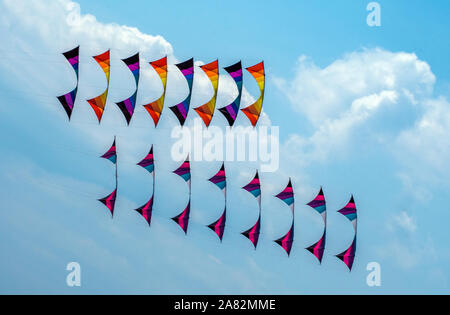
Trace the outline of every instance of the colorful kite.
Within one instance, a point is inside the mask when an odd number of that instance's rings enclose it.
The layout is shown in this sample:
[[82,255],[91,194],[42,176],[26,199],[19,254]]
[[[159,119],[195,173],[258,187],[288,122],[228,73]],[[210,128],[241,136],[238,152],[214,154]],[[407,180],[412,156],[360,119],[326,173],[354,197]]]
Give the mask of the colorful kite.
[[72,112],[75,102],[77,93],[79,78],[79,46],[62,54],[66,58],[73,68],[75,72],[76,76],[76,85],[74,89],[70,92],[61,96],[57,97],[67,114],[70,121]]
[[233,126],[240,108],[241,96],[242,92],[243,80],[241,60],[235,64],[224,68],[228,72],[235,82],[238,90],[238,95],[234,101],[230,104],[218,110],[224,115],[228,122],[230,126]]
[[114,141],[112,145],[108,151],[103,155],[101,157],[106,159],[110,161],[114,164],[115,164],[115,182],[116,186],[114,191],[109,195],[99,200],[101,202],[110,210],[112,217],[114,214],[114,210],[116,198],[118,184],[117,169],[117,160],[116,145],[116,141],[114,137]]
[[216,233],[222,243],[223,234],[225,229],[226,217],[226,206],[225,208],[222,215],[221,216],[218,220],[208,226],[208,227]]
[[146,204],[135,210],[143,216],[149,225],[150,227],[153,207],[153,201],[155,190],[155,176],[154,167],[153,150],[153,146],[152,146],[149,152],[143,160],[136,164],[142,167],[150,173],[153,177],[153,187],[152,196],[148,202]]
[[88,100],[88,102],[93,109],[98,119],[99,123],[100,123],[104,110],[106,104],[109,86],[110,76],[110,52],[109,50],[104,53],[93,57],[97,62],[105,73],[107,85],[106,86],[106,90],[100,95],[94,98]]
[[255,176],[250,183],[243,187],[243,189],[249,192],[257,199],[259,207],[259,213],[257,221],[255,225],[248,230],[242,233],[245,236],[251,241],[254,246],[255,250],[259,239],[260,231],[261,208],[261,193],[260,182],[258,172],[257,170]]
[[221,242],[223,240],[222,239],[225,227],[226,219],[226,179],[225,172],[224,163],[223,163],[220,169],[214,176],[209,179],[209,181],[213,183],[223,191],[225,196],[225,205],[223,213],[219,219],[213,223],[208,226],[211,229],[217,234]]
[[163,109],[165,97],[166,90],[167,76],[167,56],[161,59],[151,62],[150,63],[159,76],[161,80],[163,87],[163,93],[161,97],[155,101],[151,103],[144,106],[145,108],[151,116],[153,120],[156,128],[158,123]]
[[248,117],[254,128],[255,127],[259,119],[263,104],[265,85],[265,80],[264,63],[262,62],[250,67],[246,68],[255,79],[256,80],[260,90],[260,95],[258,99],[251,105],[245,108],[240,110]]
[[182,213],[171,219],[173,220],[182,228],[186,235],[188,227],[190,211],[191,189],[191,179],[190,168],[189,155],[187,158],[182,164],[179,168],[174,171],[173,172],[181,177],[185,180],[188,185],[189,189],[189,200],[187,206],[183,211]]
[[208,63],[200,67],[208,76],[212,84],[214,91],[213,98],[205,104],[201,106],[194,109],[197,113],[202,119],[208,128],[214,113],[216,102],[218,88],[219,82],[219,69],[218,60]]
[[194,65],[193,58],[192,58],[184,62],[177,64],[176,65],[185,77],[188,84],[189,91],[188,95],[185,100],[178,104],[174,106],[170,107],[170,108],[175,114],[179,121],[181,126],[183,126],[186,120],[189,110],[192,92],[192,88],[194,76]]
[[311,207],[317,211],[322,217],[324,221],[324,229],[323,234],[321,238],[318,242],[307,248],[307,250],[311,252],[319,261],[321,263],[325,247],[326,229],[326,204],[322,188],[321,188],[317,196],[310,202],[307,205]]
[[285,202],[290,208],[292,213],[292,222],[291,227],[286,235],[275,241],[278,244],[284,249],[289,256],[291,251],[294,235],[294,218],[295,220],[294,211],[294,197],[293,190],[290,178],[288,184],[284,190],[275,196]]
[[340,259],[346,264],[350,271],[351,271],[353,265],[356,249],[357,222],[357,212],[353,196],[352,195],[350,200],[346,206],[340,210],[338,212],[345,216],[352,224],[354,228],[355,234],[354,238],[349,248],[343,252],[335,256]]
[[124,115],[128,125],[129,125],[131,119],[133,115],[136,103],[140,71],[139,62],[139,53],[136,54],[128,58],[122,60],[127,66],[132,73],[134,77],[136,85],[136,89],[132,96],[122,102],[116,103]]

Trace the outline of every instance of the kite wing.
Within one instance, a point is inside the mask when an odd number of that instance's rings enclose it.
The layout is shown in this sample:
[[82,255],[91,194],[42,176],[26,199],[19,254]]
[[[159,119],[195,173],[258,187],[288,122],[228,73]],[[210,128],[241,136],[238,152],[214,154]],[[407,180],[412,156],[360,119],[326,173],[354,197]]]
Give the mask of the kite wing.
[[97,62],[103,70],[105,74],[107,83],[106,90],[100,95],[94,98],[88,100],[88,102],[94,111],[98,119],[99,123],[100,123],[104,110],[106,103],[109,86],[110,72],[110,49],[104,53],[93,57]]
[[254,127],[257,123],[259,119],[262,108],[264,95],[265,85],[265,80],[264,63],[262,62],[250,67],[246,68],[255,79],[256,80],[260,90],[260,95],[258,99],[251,105],[240,110],[247,116]]
[[125,100],[115,104],[117,105],[124,115],[128,125],[129,125],[131,119],[135,109],[139,78],[140,73],[139,60],[139,53],[136,54],[128,58],[122,60],[127,66],[132,73],[134,77],[136,85],[136,89],[132,96]]
[[357,228],[357,212],[353,196],[351,196],[351,198],[347,205],[343,208],[337,211],[346,217],[352,224],[356,234]]
[[170,107],[170,108],[175,114],[179,121],[181,126],[183,126],[186,120],[189,109],[191,99],[194,74],[194,67],[193,58],[192,58],[184,62],[177,64],[176,65],[182,73],[186,79],[188,84],[189,90],[188,96],[180,103],[174,106]]
[[183,212],[177,216],[171,219],[174,221],[180,226],[185,233],[186,235],[187,233],[188,225],[189,221],[190,209],[190,201],[187,206]]
[[73,68],[75,72],[76,76],[76,85],[74,89],[70,92],[66,94],[57,97],[67,114],[70,121],[72,111],[74,106],[77,93],[79,77],[79,46],[62,54],[66,58]]
[[306,249],[312,253],[319,261],[321,263],[325,246],[326,228],[326,204],[322,188],[321,188],[317,196],[310,202],[307,205],[311,207],[317,211],[322,216],[325,225],[323,235],[319,241]]
[[352,268],[355,256],[356,248],[356,234],[352,243],[348,249],[341,253],[337,255],[336,256],[346,264],[350,271],[352,270]]
[[220,240],[221,241],[222,241],[223,235],[225,229],[226,217],[226,208],[225,208],[222,215],[221,216],[218,220],[208,226],[208,227],[216,233]]
[[275,241],[278,244],[285,250],[289,257],[290,254],[293,242],[294,234],[294,223],[293,221],[290,229],[286,235]]
[[225,193],[226,189],[226,178],[225,174],[224,163],[223,163],[219,171],[214,176],[209,179],[209,181],[213,183],[219,187],[219,189],[223,190]]
[[250,183],[243,187],[242,188],[247,191],[251,193],[255,198],[257,198],[259,205],[261,200],[261,195],[260,182],[258,173],[257,171],[255,176]]
[[151,221],[152,212],[153,206],[153,195],[148,202],[144,205],[135,210],[144,217],[150,227]]
[[260,232],[260,214],[256,223],[253,227],[246,231],[242,233],[241,234],[248,238],[252,243],[253,244],[255,249],[256,249],[258,243]]
[[189,184],[190,184],[191,175],[190,172],[190,168],[189,155],[187,158],[182,164],[179,168],[174,171],[173,172],[181,177]]
[[105,205],[110,211],[113,217],[115,204],[116,198],[116,193],[117,189],[115,189],[111,194],[101,199],[98,200]]
[[321,238],[318,242],[307,248],[306,249],[314,255],[319,261],[319,263],[321,263],[325,247],[326,231],[326,229],[325,229]]
[[235,64],[224,68],[228,72],[235,82],[238,90],[238,95],[236,99],[230,104],[226,106],[219,109],[220,112],[224,115],[228,122],[230,126],[233,126],[237,116],[240,106],[242,90],[243,81],[242,70],[242,66],[240,61]]
[[103,155],[100,157],[107,159],[113,163],[116,164],[117,160],[116,145],[114,140],[112,145],[108,151]]
[[151,175],[154,171],[154,167],[153,150],[153,146],[152,146],[149,152],[144,158],[143,160],[136,164],[146,169]]
[[294,210],[294,197],[292,185],[291,180],[290,178],[288,184],[286,187],[282,192],[275,196],[278,198],[283,201],[290,207],[293,212]]
[[208,128],[214,113],[216,102],[218,88],[219,80],[219,73],[218,60],[217,60],[205,65],[200,67],[208,76],[212,84],[214,91],[213,98],[205,104],[201,106],[194,109],[197,113],[202,119],[206,126]]
[[151,116],[153,120],[156,128],[158,123],[163,109],[166,90],[167,76],[167,56],[161,59],[151,62],[150,63],[159,76],[163,85],[163,93],[161,97],[155,101],[151,103],[144,106],[145,108]]

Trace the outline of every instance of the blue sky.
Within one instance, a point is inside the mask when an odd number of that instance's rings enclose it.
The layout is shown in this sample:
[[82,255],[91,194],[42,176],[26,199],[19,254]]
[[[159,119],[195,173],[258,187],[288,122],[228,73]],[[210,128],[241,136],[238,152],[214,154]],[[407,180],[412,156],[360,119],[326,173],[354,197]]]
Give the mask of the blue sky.
[[[448,33],[449,1],[380,1],[382,17],[379,29],[366,26],[366,1],[293,1],[280,4],[251,1],[216,2],[135,1],[132,6],[121,1],[80,1],[76,4],[65,0],[48,2],[2,0],[1,5],[0,93],[1,173],[0,249],[5,255],[0,263],[1,293],[292,293],[448,293],[450,276],[449,212],[450,104],[448,100],[450,76]],[[128,97],[132,87],[129,75],[120,60],[138,51],[147,62],[168,54],[170,63],[193,57],[202,63],[219,58],[221,68],[242,59],[245,67],[265,60],[267,83],[262,124],[280,127],[280,170],[262,175],[262,232],[259,249],[254,252],[249,241],[238,234],[254,224],[257,214],[256,202],[241,187],[249,182],[258,163],[228,163],[228,225],[222,245],[206,225],[217,219],[224,207],[221,192],[205,180],[220,168],[220,162],[193,162],[192,222],[187,238],[169,218],[179,213],[187,202],[187,189],[182,180],[170,172],[179,165],[170,159],[169,131],[177,123],[169,111],[164,112],[160,130],[154,130],[147,114],[139,109],[128,129],[113,102]],[[55,97],[73,88],[73,72],[59,53],[81,44],[80,91],[72,120],[69,124]],[[105,78],[91,57],[108,49],[112,49],[110,96],[101,126],[84,100],[103,92]],[[272,241],[287,232],[291,218],[288,208],[274,197],[292,176],[296,198],[296,239],[290,258]],[[145,154],[154,143],[158,171],[154,218],[151,229],[133,210],[147,201],[152,187],[151,176],[135,165]],[[357,259],[351,274],[334,255],[349,247],[353,234],[350,222],[335,212],[346,203],[353,192],[359,212]],[[329,217],[327,245],[322,266],[304,248],[317,241],[323,230],[320,216],[305,205],[323,184]],[[113,167],[98,157],[110,146],[114,134],[118,137],[120,191],[114,220],[96,199],[110,193],[113,182]],[[160,91],[154,74],[149,67],[143,68],[142,91],[138,98],[143,102],[155,99]],[[66,287],[66,265],[73,260],[82,264],[82,287]],[[366,264],[379,261],[382,273],[382,287],[373,288],[366,286]],[[245,73],[243,103],[248,104],[259,94],[251,77]],[[233,87],[225,74],[217,103],[224,105],[233,99]],[[166,105],[179,101],[182,81],[174,73]],[[196,89],[192,102],[199,105],[208,100],[207,90]],[[249,124],[242,116],[237,123]],[[215,124],[225,123],[218,117]]]

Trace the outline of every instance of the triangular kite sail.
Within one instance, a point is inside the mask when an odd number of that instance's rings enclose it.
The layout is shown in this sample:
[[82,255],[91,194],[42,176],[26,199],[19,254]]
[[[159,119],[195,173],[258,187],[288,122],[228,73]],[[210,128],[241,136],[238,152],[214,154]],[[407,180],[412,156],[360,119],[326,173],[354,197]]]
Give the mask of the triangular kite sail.
[[185,233],[186,235],[187,233],[188,225],[189,221],[190,209],[190,201],[189,201],[187,206],[183,212],[177,216],[171,219],[174,221],[180,226]]
[[194,76],[194,65],[193,58],[190,59],[176,65],[180,71],[181,71],[187,82],[189,90],[188,96],[180,103],[174,106],[170,107],[170,108],[179,120],[181,126],[183,126],[186,120],[189,110],[192,92],[192,88]]
[[214,113],[216,102],[218,88],[219,82],[219,69],[218,60],[217,60],[199,67],[208,75],[214,90],[213,98],[205,104],[201,106],[194,109],[197,113],[202,119],[206,126],[208,128]]
[[153,207],[153,201],[155,193],[155,176],[154,167],[153,150],[153,146],[152,146],[148,154],[138,163],[137,164],[149,172],[153,177],[153,187],[152,196],[148,202],[144,205],[137,209],[135,210],[143,216],[149,225],[150,226]]
[[184,211],[179,215],[171,219],[178,223],[185,233],[186,235],[188,226],[190,212],[191,190],[191,176],[190,169],[189,154],[186,159],[179,168],[178,168],[174,171],[173,172],[185,180],[188,185],[189,191],[189,197],[188,204]]
[[117,164],[117,163],[116,140],[114,136],[114,140],[112,145],[108,151],[100,157],[106,159],[110,161],[114,164],[115,164],[115,190],[109,195],[103,198],[99,199],[99,201],[105,205],[110,211],[112,216],[114,215],[114,210],[116,199],[118,185]]
[[135,210],[144,217],[150,227],[151,224],[151,220],[153,207],[153,195],[148,202],[144,205]]
[[114,215],[114,210],[116,199],[116,195],[117,189],[115,189],[111,194],[103,198],[99,199],[99,201],[105,205],[110,211],[112,216]]
[[226,106],[219,109],[220,112],[224,115],[228,122],[230,126],[233,126],[240,108],[242,90],[243,82],[242,68],[241,61],[237,62],[237,63],[225,68],[224,69],[228,72],[235,82],[238,90],[238,95],[234,101],[230,104]]
[[74,89],[70,92],[66,94],[57,97],[67,114],[69,119],[70,120],[73,109],[75,102],[77,93],[79,78],[79,46],[63,54],[73,68],[75,72],[76,76],[76,85]]
[[317,196],[310,202],[307,205],[311,207],[317,211],[322,217],[324,221],[324,229],[323,234],[321,238],[318,242],[307,248],[307,250],[311,252],[319,261],[321,263],[325,247],[326,231],[326,204],[322,188],[321,188]]
[[116,164],[117,160],[116,145],[116,143],[115,138],[113,142],[113,143],[109,150],[104,154],[100,157],[103,158],[104,158],[110,161],[114,164]]
[[351,271],[353,265],[356,249],[357,222],[357,211],[355,203],[353,196],[352,195],[350,200],[345,207],[339,210],[338,212],[345,216],[352,224],[354,228],[355,235],[351,245],[347,250],[335,256],[340,259],[346,264],[350,271]]
[[216,233],[222,243],[222,240],[225,228],[226,218],[226,208],[225,208],[222,215],[221,216],[218,220],[208,226],[208,227]]
[[135,109],[138,86],[140,73],[139,60],[139,53],[136,54],[128,58],[122,60],[127,66],[132,73],[135,79],[136,89],[132,96],[125,100],[118,103],[116,103],[119,108],[122,112],[126,120],[128,125],[129,125]]
[[259,212],[258,219],[256,223],[253,227],[246,231],[242,233],[245,236],[252,242],[256,250],[260,232],[261,209],[261,193],[260,182],[258,172],[257,170],[255,176],[250,183],[243,187],[243,189],[249,192],[257,199],[259,208]]
[[287,234],[279,239],[274,241],[278,244],[284,249],[289,256],[291,251],[292,243],[293,245],[294,229],[294,219],[295,221],[294,212],[294,195],[291,180],[290,178],[288,184],[284,190],[275,196],[286,203],[290,207],[292,214],[292,222],[291,227]]
[[144,106],[145,108],[151,116],[153,120],[156,128],[157,126],[163,109],[166,91],[167,75],[167,56],[161,59],[151,62],[150,63],[159,76],[161,80],[163,87],[163,93],[160,98],[155,101]]
[[246,68],[255,79],[257,83],[260,90],[260,95],[258,99],[251,105],[245,108],[240,110],[248,117],[254,128],[255,127],[259,119],[262,109],[264,96],[265,84],[265,80],[264,63],[262,62],[250,67]]
[[215,184],[220,189],[226,193],[226,179],[225,172],[224,163],[223,163],[220,169],[214,176],[209,179],[209,181]]
[[88,100],[88,102],[94,111],[98,119],[99,123],[100,123],[104,110],[106,104],[109,86],[110,78],[110,52],[109,50],[101,54],[93,57],[97,62],[105,73],[107,85],[106,86],[106,90],[100,95],[94,98]]

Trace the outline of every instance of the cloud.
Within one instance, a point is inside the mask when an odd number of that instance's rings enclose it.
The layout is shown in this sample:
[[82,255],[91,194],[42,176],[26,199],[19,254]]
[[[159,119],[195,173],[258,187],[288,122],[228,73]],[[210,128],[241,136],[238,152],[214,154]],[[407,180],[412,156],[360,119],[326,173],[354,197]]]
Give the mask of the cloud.
[[415,218],[412,217],[408,215],[405,211],[401,211],[401,212],[397,214],[392,216],[392,219],[391,228],[399,227],[404,230],[411,233],[416,231],[417,229],[417,224]]

